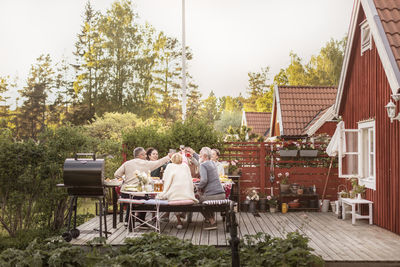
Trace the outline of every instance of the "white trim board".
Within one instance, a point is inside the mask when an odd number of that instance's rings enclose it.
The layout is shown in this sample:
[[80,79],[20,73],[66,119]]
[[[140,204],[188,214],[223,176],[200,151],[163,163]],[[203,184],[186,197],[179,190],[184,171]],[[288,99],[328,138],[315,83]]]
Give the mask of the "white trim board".
[[316,131],[322,127],[325,122],[332,120],[335,116],[334,112],[333,105],[332,106],[328,108],[324,114],[311,126],[309,128],[306,132],[307,135],[310,136],[314,135]]
[[340,105],[342,99],[345,81],[346,81],[349,64],[353,45],[354,37],[356,30],[360,30],[359,26],[356,22],[360,11],[360,5],[363,9],[370,27],[371,33],[386,75],[393,94],[397,94],[400,87],[400,72],[392,52],[380,19],[375,6],[372,0],[356,0],[352,14],[349,33],[342,68],[334,109],[335,115],[338,116]]

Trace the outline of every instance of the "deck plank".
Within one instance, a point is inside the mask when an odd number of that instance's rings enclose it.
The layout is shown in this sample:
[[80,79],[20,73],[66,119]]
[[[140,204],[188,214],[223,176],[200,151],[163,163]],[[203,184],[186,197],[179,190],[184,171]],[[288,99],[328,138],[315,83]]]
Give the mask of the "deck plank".
[[327,223],[331,221],[326,221],[322,218],[326,216],[321,213],[309,213],[308,215],[311,219],[311,226],[314,227],[320,231],[325,231],[326,234],[332,242],[328,244],[331,246],[342,247],[346,250],[353,255],[353,259],[357,258],[364,260],[372,260],[375,252],[367,250],[367,245],[361,250],[358,249],[358,245],[356,240],[345,234],[337,228],[335,228],[339,226],[336,224]]
[[[236,217],[240,227],[238,232],[241,236],[261,232],[267,233],[273,236],[282,237],[287,232],[298,230],[310,237],[310,246],[315,249],[315,253],[322,256],[325,260],[330,261],[400,261],[400,236],[374,225],[369,225],[362,220],[358,220],[356,225],[352,225],[350,220],[339,220],[331,213],[306,213],[310,221],[304,224],[303,213],[290,212],[286,214],[278,213],[260,213],[260,217],[255,217],[249,213],[237,213]],[[195,244],[206,244],[218,246],[229,246],[229,234],[226,230],[220,214],[217,214],[217,231],[203,231],[203,216],[199,213],[193,213],[193,223],[184,222],[184,229],[176,230],[176,218],[171,214],[171,221],[167,223],[161,223],[161,234],[172,235],[180,239],[189,241]],[[112,232],[106,243],[113,245],[121,245],[127,237],[132,237],[149,231],[140,230],[134,234],[129,234],[123,223],[118,223],[116,229],[111,228],[112,222],[112,216],[108,214],[107,219],[108,231]],[[87,245],[85,243],[100,235],[92,229],[99,227],[99,217],[95,217],[78,227],[82,234],[70,243],[76,245]]]
[[[280,225],[278,226],[282,229],[278,229],[284,238],[288,232],[296,231],[297,230],[310,237],[310,235],[301,231],[297,225],[292,223],[286,216],[286,214],[278,213],[274,213],[270,215],[270,220],[275,221],[275,225]],[[324,246],[319,240],[315,238],[311,238],[310,241],[310,246],[314,249],[316,254],[321,256],[325,259],[332,260],[333,258],[332,254],[335,254],[331,251],[327,252],[325,247]]]

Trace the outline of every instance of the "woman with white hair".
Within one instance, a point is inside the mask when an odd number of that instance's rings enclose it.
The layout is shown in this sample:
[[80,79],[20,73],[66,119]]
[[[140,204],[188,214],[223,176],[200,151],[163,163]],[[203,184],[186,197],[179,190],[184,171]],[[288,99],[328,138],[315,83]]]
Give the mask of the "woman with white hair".
[[[187,164],[182,164],[182,156],[179,152],[172,155],[171,161],[172,163],[168,164],[165,170],[163,178],[164,184],[163,192],[157,198],[169,200],[169,202],[174,201],[185,201],[185,205],[190,203],[194,204],[199,202],[195,197],[194,192],[194,188],[191,176],[190,170]],[[178,230],[183,228],[183,224],[181,220],[181,213],[175,213],[178,222],[177,226]]]
[[[215,164],[211,159],[211,149],[207,147],[203,147],[200,151],[200,181],[197,187],[203,193],[200,197],[200,202],[203,202],[207,200],[221,200],[225,199],[225,192],[221,184],[217,168]],[[214,213],[206,211],[202,213],[205,218],[210,223],[203,229],[208,230],[212,230],[216,229],[216,222],[214,218]]]

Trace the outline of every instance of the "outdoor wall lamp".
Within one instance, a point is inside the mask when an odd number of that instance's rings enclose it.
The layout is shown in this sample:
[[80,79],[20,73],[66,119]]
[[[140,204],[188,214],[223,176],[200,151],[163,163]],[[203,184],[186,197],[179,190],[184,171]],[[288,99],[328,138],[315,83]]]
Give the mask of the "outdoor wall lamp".
[[[390,99],[390,101],[385,107],[387,110],[388,116],[390,119],[391,123],[395,120],[400,120],[400,114],[399,112],[396,117],[396,106]],[[399,100],[400,100],[400,94],[393,94],[392,97],[396,102]]]

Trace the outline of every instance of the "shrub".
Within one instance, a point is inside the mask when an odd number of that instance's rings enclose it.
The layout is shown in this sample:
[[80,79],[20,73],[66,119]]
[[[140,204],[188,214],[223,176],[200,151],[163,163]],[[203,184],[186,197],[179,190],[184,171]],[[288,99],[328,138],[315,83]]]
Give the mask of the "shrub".
[[180,121],[173,123],[170,127],[166,128],[154,123],[150,124],[145,124],[123,134],[123,142],[127,147],[126,154],[127,152],[128,157],[132,157],[132,152],[134,148],[140,146],[145,148],[154,147],[158,150],[161,155],[167,154],[169,149],[173,148],[177,149],[181,145],[189,146],[198,151],[201,147],[206,146],[217,148],[221,146],[220,139],[221,141],[221,135],[208,123],[202,120],[192,119],[188,119],[183,123]]
[[240,258],[242,266],[309,266],[323,266],[323,262],[322,258],[311,253],[314,250],[308,246],[309,239],[296,231],[287,234],[286,238],[272,237],[270,235],[263,233],[258,233],[255,235],[246,235],[244,241],[241,243]]

